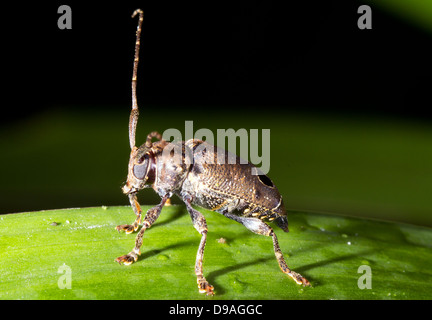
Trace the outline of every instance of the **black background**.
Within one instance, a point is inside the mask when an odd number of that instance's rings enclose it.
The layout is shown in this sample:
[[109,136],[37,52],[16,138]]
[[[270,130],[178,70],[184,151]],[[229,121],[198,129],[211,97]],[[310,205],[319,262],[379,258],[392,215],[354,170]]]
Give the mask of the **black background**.
[[[384,11],[370,3],[373,14],[373,30],[360,30],[357,25],[359,1],[291,2],[257,1],[156,2],[138,1],[126,3],[108,2],[44,1],[36,3],[7,6],[3,13],[5,17],[3,29],[4,77],[6,81],[2,92],[11,99],[2,108],[13,113],[1,117],[2,121],[12,121],[42,110],[69,104],[77,108],[111,108],[130,104],[130,86],[137,19],[131,19],[130,15],[138,6],[145,10],[138,84],[138,100],[150,105],[160,106],[166,110],[186,106],[189,113],[205,112],[205,108],[234,106],[248,110],[253,106],[259,112],[279,112],[286,110],[383,113],[399,116],[430,118],[428,107],[432,51],[430,34]],[[72,30],[61,30],[57,27],[58,7],[67,3],[72,9]]]
[[[137,20],[130,17],[136,7],[145,10],[137,88],[140,117],[136,143],[141,143],[148,130],[183,129],[186,120],[193,120],[196,128],[271,128],[272,132],[272,176],[292,209],[325,211],[344,214],[353,214],[430,225],[430,153],[427,139],[432,122],[430,93],[432,64],[432,32],[402,12],[391,14],[389,9],[374,1],[337,0],[301,2],[263,1],[192,1],[68,2],[52,1],[5,4],[2,8],[2,112],[0,118],[0,177],[0,213],[73,207],[128,204],[119,187],[125,183],[129,150],[127,124],[131,102],[131,83]],[[372,30],[360,30],[357,25],[359,6],[364,4],[372,7]],[[72,30],[60,30],[57,25],[59,17],[58,8],[65,4],[72,8]],[[159,200],[155,193],[145,192],[141,203],[154,203]]]

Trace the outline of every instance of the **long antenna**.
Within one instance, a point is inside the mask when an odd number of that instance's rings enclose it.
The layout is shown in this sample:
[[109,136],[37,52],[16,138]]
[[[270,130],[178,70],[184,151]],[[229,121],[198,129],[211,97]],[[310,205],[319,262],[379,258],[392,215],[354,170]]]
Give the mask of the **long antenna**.
[[132,15],[132,19],[139,13],[139,19],[136,34],[135,53],[133,70],[132,85],[132,108],[130,116],[129,127],[129,134],[130,146],[132,150],[135,146],[135,136],[138,119],[139,114],[137,100],[136,92],[137,80],[137,72],[139,59],[140,39],[143,19],[144,13],[141,9],[136,9]]

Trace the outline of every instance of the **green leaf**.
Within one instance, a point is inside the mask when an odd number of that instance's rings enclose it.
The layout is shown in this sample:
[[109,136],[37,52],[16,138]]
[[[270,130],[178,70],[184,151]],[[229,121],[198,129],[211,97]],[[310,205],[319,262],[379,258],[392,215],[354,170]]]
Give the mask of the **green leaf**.
[[[144,235],[144,242],[139,260],[130,266],[120,265],[114,262],[115,258],[129,252],[134,246],[135,234],[117,233],[115,225],[133,222],[135,217],[130,207],[108,207],[56,210],[0,215],[0,299],[432,299],[432,272],[430,266],[432,259],[432,230],[415,226],[314,213],[289,212],[290,232],[286,233],[274,226],[282,250],[289,266],[307,278],[313,287],[301,287],[280,271],[274,255],[271,238],[254,234],[239,224],[213,212],[200,210],[205,214],[209,230],[204,259],[204,275],[215,288],[215,296],[209,297],[198,293],[194,271],[195,257],[200,239],[184,206],[174,205],[163,209],[161,216]],[[371,267],[370,288],[360,289],[358,283],[370,283],[363,279],[367,276],[362,266]],[[69,282],[72,288],[60,289]]]

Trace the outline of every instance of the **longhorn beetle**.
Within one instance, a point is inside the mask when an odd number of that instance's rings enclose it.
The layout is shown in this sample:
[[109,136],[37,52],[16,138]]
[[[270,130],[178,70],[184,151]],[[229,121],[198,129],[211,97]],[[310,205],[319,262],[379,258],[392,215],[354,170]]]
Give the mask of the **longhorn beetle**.
[[[308,280],[288,267],[283,257],[275,232],[262,220],[273,221],[286,232],[288,232],[287,214],[281,196],[273,182],[264,174],[253,174],[253,170],[258,170],[255,166],[224,150],[200,140],[192,139],[175,143],[164,141],[159,133],[153,131],[148,135],[145,143],[139,147],[135,147],[135,135],[139,112],[136,98],[137,70],[139,58],[140,38],[144,12],[138,8],[133,14],[132,18],[139,14],[139,20],[137,28],[132,83],[132,108],[129,121],[129,137],[131,150],[126,184],[122,188],[123,193],[127,194],[136,218],[132,225],[119,225],[115,229],[128,233],[135,232],[142,223],[142,227],[136,238],[135,246],[129,254],[119,257],[114,261],[128,265],[138,260],[145,230],[155,222],[167,201],[175,194],[183,200],[190,215],[195,229],[202,235],[196,258],[195,270],[199,292],[214,295],[214,287],[208,283],[203,274],[203,257],[208,228],[204,216],[191,205],[196,205],[222,214],[226,217],[243,224],[246,228],[255,233],[272,237],[275,255],[281,270],[299,284],[306,286],[311,286]],[[161,198],[161,202],[147,211],[142,221],[142,211],[137,200],[137,191],[151,186]],[[233,156],[236,162],[226,160]],[[155,137],[158,141],[152,142]]]

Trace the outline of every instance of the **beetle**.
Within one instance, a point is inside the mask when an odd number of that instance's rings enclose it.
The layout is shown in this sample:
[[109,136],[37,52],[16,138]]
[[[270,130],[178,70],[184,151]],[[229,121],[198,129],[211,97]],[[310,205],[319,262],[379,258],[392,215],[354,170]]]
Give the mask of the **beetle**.
[[[132,82],[132,108],[129,120],[129,138],[131,150],[128,168],[127,180],[121,191],[128,196],[136,218],[132,224],[118,225],[115,230],[132,233],[142,226],[135,240],[135,246],[130,253],[119,257],[114,261],[127,265],[137,261],[143,241],[143,234],[158,218],[163,207],[174,194],[183,200],[195,228],[202,236],[196,258],[195,270],[199,292],[214,295],[214,288],[203,276],[203,258],[208,229],[204,216],[191,205],[194,205],[220,213],[226,217],[238,222],[254,233],[272,237],[275,255],[281,270],[299,284],[305,286],[311,286],[307,279],[287,266],[274,231],[265,221],[274,221],[283,231],[288,232],[287,215],[281,195],[271,179],[256,168],[253,164],[243,161],[235,155],[201,140],[194,139],[178,142],[168,142],[157,132],[149,133],[144,144],[136,148],[135,135],[139,114],[136,95],[137,75],[141,31],[144,13],[138,8],[132,16],[140,15],[136,35],[135,53]],[[144,218],[136,195],[141,189],[152,187],[161,198],[161,202],[147,211]],[[154,137],[158,140],[153,142]]]

